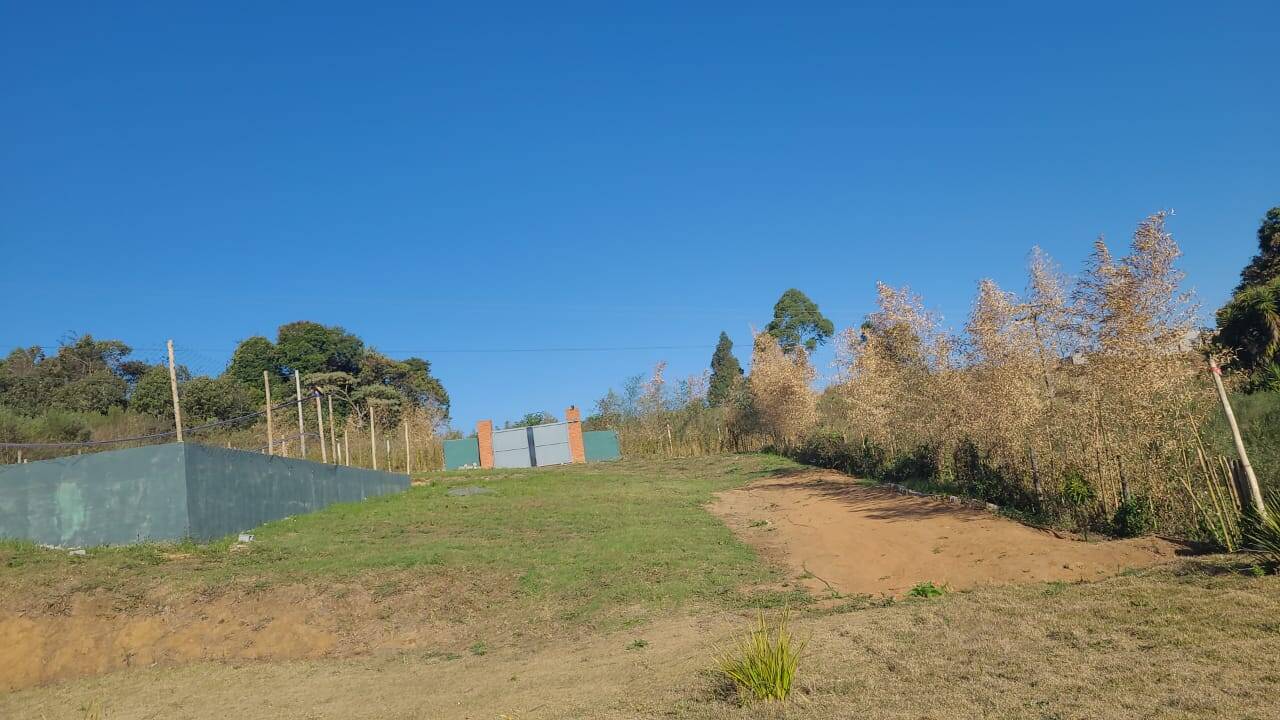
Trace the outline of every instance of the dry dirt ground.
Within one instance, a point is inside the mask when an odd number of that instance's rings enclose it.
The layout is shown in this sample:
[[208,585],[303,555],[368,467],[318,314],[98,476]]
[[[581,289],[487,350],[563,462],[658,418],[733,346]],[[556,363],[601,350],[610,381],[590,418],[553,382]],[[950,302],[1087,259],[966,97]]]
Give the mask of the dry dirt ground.
[[[713,655],[748,624],[753,613],[703,607],[615,632],[539,630],[547,618],[490,617],[482,591],[464,594],[475,604],[434,616],[444,586],[418,588],[384,599],[357,588],[337,593],[285,586],[209,598],[147,596],[131,608],[99,607],[89,595],[54,613],[60,638],[77,638],[52,649],[29,617],[0,617],[0,669],[12,669],[36,654],[96,673],[127,665],[129,670],[54,682],[0,695],[0,718],[64,719],[222,718],[510,718],[886,718],[1226,718],[1259,720],[1280,718],[1280,579],[1243,574],[1206,560],[1131,571],[1175,558],[1178,547],[1160,540],[1083,543],[1035,530],[987,513],[867,487],[823,470],[784,470],[742,489],[721,493],[709,508],[799,583],[831,598],[818,606],[796,609],[792,623],[809,641],[796,700],[786,707],[740,706],[711,671]],[[903,591],[923,579],[965,590],[934,599],[901,598]],[[490,639],[459,652],[475,636]]]
[[1039,530],[988,512],[931,498],[903,495],[881,486],[870,486],[834,472],[808,468],[776,472],[775,477],[720,494],[711,507],[731,528],[773,562],[788,568],[792,576],[814,593],[901,595],[919,582],[928,581],[958,589],[1022,582],[1092,580],[1175,559],[1182,546],[1157,538],[1090,543]]

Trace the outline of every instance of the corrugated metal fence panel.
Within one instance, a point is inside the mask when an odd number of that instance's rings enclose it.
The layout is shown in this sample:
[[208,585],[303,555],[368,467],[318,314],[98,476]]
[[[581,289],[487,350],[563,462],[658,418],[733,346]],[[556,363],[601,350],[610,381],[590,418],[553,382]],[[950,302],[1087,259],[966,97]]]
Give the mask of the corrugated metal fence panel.
[[494,466],[498,468],[527,468],[532,466],[528,441],[528,429],[523,427],[504,430],[496,430],[493,434],[494,456]]
[[183,447],[179,443],[102,452],[0,467],[0,537],[30,540],[34,542],[65,547],[132,543],[141,540],[181,539],[189,533]]
[[587,462],[593,462],[615,460],[621,457],[617,435],[612,429],[602,431],[588,431],[583,433],[584,450]]
[[451,470],[471,466],[479,467],[479,445],[476,437],[449,440],[443,441],[445,470]]
[[538,466],[545,466],[572,463],[572,457],[569,444],[569,436],[568,423],[553,423],[535,426],[531,428],[535,449],[536,462]]

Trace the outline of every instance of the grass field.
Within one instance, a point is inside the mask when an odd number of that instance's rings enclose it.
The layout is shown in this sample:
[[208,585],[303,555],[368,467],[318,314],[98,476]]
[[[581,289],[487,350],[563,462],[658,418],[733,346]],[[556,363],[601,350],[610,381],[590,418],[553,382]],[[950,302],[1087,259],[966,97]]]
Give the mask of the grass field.
[[[790,462],[769,456],[743,455],[524,471],[438,474],[406,493],[258,527],[253,544],[164,545],[92,550],[83,559],[11,542],[0,546],[0,625],[13,629],[0,653],[0,674],[22,662],[53,662],[76,653],[121,653],[123,640],[141,638],[174,654],[107,660],[67,679],[0,695],[0,718],[80,718],[100,706],[102,718],[560,718],[968,718],[1280,718],[1280,578],[1256,576],[1237,558],[1200,558],[1090,582],[1032,583],[954,592],[936,598],[805,598],[704,508],[714,493],[791,468]],[[711,671],[713,653],[749,624],[755,607],[775,608],[790,604],[795,629],[810,641],[799,673],[799,696],[785,707],[740,706]],[[454,498],[445,492],[463,486],[482,486],[495,492]],[[312,647],[301,643],[312,636],[329,639]]]
[[[336,506],[318,513],[272,522],[253,530],[254,542],[238,547],[234,537],[208,544],[156,544],[90,549],[86,557],[73,557],[25,543],[0,542],[0,599],[42,598],[97,591],[134,599],[159,588],[204,594],[237,590],[261,590],[280,585],[363,586],[387,596],[427,578],[457,578],[460,591],[483,585],[499,604],[554,603],[562,620],[606,623],[618,608],[650,610],[700,603],[775,604],[787,598],[738,592],[771,580],[771,572],[717,520],[702,509],[713,493],[792,464],[778,457],[749,455],[660,463],[641,461],[539,470],[439,473],[416,476],[431,483],[412,487],[407,493]],[[492,493],[449,497],[453,486],[481,486]]]

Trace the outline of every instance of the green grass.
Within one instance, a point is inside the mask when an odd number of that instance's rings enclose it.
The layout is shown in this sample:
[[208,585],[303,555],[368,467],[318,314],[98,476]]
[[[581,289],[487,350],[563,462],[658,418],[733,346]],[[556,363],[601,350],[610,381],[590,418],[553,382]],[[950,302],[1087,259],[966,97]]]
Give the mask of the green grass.
[[[366,585],[374,598],[389,597],[430,578],[482,584],[495,602],[534,602],[554,607],[561,619],[586,621],[623,607],[659,608],[706,602],[735,606],[773,606],[804,601],[793,593],[746,594],[738,589],[774,580],[772,572],[717,519],[702,509],[715,492],[740,485],[793,463],[775,456],[741,455],[663,462],[636,460],[583,466],[509,471],[464,471],[426,475],[433,483],[400,494],[335,506],[313,514],[272,522],[252,530],[256,540],[238,548],[233,537],[210,543],[147,544],[112,548],[93,548],[82,558],[20,542],[0,542],[0,600],[43,586],[46,594],[94,590],[141,595],[156,587],[207,592],[229,587],[259,591],[286,582],[308,584],[355,583]],[[480,485],[496,492],[454,497],[445,493],[453,485]]]

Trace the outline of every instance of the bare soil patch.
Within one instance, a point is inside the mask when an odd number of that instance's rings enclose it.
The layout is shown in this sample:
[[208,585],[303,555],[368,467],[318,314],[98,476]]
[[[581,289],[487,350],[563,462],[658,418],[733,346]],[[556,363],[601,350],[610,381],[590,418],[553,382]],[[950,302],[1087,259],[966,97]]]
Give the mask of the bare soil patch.
[[[485,588],[469,587],[463,583],[439,581],[410,586],[394,580],[383,583],[367,579],[363,582],[322,587],[298,584],[253,588],[224,589],[204,594],[158,588],[131,597],[104,590],[73,592],[23,604],[10,598],[0,609],[0,692],[66,679],[127,669],[152,668],[205,660],[232,661],[303,659],[349,657],[430,647],[463,647],[487,638],[487,631],[477,635],[475,599],[484,597]],[[483,629],[501,631],[502,622]]]
[[935,499],[905,495],[865,484],[829,470],[786,470],[749,486],[720,493],[709,507],[741,537],[775,563],[785,567],[796,582],[818,594],[833,591],[843,594],[901,595],[921,581],[944,583],[956,589],[1024,582],[1094,580],[1131,569],[1173,560],[1183,546],[1158,538],[1097,542],[1084,542],[1036,529],[987,512]]

